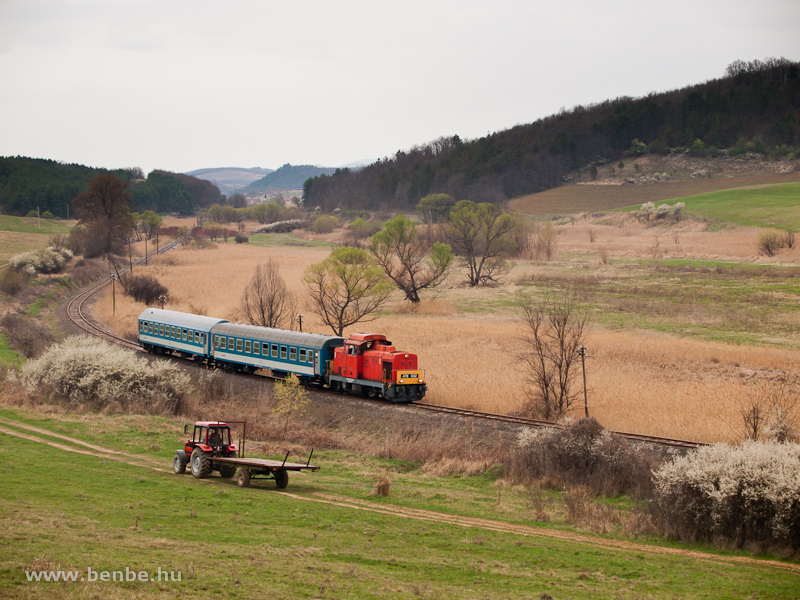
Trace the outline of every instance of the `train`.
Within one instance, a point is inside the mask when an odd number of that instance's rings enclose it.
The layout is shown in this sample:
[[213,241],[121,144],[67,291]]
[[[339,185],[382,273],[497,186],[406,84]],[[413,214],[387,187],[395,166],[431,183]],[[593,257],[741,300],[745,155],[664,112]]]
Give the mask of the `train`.
[[409,403],[423,398],[427,390],[423,371],[418,368],[417,354],[397,350],[383,334],[354,333],[347,338],[236,323],[224,319],[156,308],[147,308],[138,317],[138,342],[149,354],[176,355],[213,368],[249,373],[259,370],[269,370],[273,376],[281,378],[294,373],[302,384],[402,403]]

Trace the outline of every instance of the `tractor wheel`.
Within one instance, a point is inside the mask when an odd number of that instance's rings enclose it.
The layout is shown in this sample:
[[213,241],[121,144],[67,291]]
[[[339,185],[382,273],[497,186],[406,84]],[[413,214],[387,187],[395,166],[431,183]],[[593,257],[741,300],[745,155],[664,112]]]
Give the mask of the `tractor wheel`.
[[186,464],[182,462],[181,457],[176,453],[174,457],[173,463],[173,467],[175,474],[181,474],[185,473],[186,469]]
[[227,466],[222,466],[219,471],[221,477],[226,478],[232,478],[236,473],[237,467],[234,465],[229,465]]
[[237,486],[246,488],[250,486],[250,473],[249,469],[243,467],[239,469],[239,473],[237,479]]
[[205,478],[211,473],[211,464],[206,454],[198,448],[195,448],[192,453],[191,458],[191,467],[192,475],[196,478]]
[[277,489],[283,489],[287,487],[289,478],[288,471],[282,469],[278,470],[274,473]]

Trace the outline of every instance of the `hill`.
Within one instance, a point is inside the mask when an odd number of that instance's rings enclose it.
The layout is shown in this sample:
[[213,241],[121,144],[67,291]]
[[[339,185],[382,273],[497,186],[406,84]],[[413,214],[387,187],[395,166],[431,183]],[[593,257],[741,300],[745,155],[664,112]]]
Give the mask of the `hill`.
[[132,173],[127,170],[110,170],[90,167],[77,164],[67,164],[52,160],[15,156],[17,157],[0,157],[0,212],[11,215],[24,216],[30,211],[51,212],[55,217],[66,218],[73,215],[71,200],[89,188],[89,181],[102,174],[110,173],[126,182],[132,180]]
[[687,149],[693,157],[737,157],[753,153],[763,156],[795,156],[800,146],[800,64],[784,59],[771,59],[749,63],[737,62],[729,66],[724,77],[678,90],[635,98],[624,97],[589,106],[582,106],[475,140],[465,141],[458,136],[444,137],[365,167],[357,173],[344,168],[330,176],[318,176],[304,184],[305,205],[331,210],[335,208],[377,208],[398,209],[412,207],[424,196],[435,192],[478,201],[500,202],[560,186],[567,175],[578,169],[617,163],[649,153],[665,156],[683,154]]
[[316,177],[322,175],[331,175],[338,171],[337,169],[320,167],[309,165],[304,165],[294,166],[287,163],[275,171],[258,180],[248,185],[241,190],[245,195],[252,195],[279,191],[298,190],[303,188],[304,182],[310,178]]
[[273,169],[259,168],[247,168],[228,167],[224,168],[210,168],[198,169],[184,174],[215,183],[221,192],[226,195],[230,195],[250,184],[273,172]]

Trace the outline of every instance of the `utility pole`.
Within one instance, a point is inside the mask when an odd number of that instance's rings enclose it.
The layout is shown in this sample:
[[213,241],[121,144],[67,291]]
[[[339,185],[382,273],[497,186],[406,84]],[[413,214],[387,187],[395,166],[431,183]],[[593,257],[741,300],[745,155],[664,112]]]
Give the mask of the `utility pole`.
[[145,236],[145,262],[146,266],[148,265],[147,246],[147,237],[145,234],[144,238]]
[[117,278],[116,274],[111,274],[112,286],[112,314],[115,314],[115,281],[116,283]]
[[587,346],[581,345],[578,349],[577,354],[582,358],[583,376],[584,399],[585,403],[585,415],[588,419],[589,416],[588,407],[588,399],[586,383],[586,379],[585,360],[587,353]]
[[298,321],[299,327],[299,331],[302,332],[303,330],[303,325],[304,317],[302,314],[298,314],[296,318],[297,323]]

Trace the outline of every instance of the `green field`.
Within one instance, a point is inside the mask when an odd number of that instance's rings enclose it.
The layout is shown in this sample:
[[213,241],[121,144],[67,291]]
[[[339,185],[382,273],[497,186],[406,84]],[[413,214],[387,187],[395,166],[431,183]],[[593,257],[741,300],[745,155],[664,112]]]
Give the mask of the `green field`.
[[796,231],[800,229],[800,183],[788,183],[784,184],[734,189],[689,196],[667,200],[666,203],[673,204],[679,200],[686,204],[685,212],[691,215],[729,222],[745,226],[771,227],[784,228],[788,227]]
[[[38,442],[5,434],[0,438],[0,514],[6,543],[0,548],[0,589],[7,598],[180,598],[184,597],[383,598],[791,598],[798,588],[798,570],[779,563],[681,549],[570,531],[571,527],[535,524],[525,493],[493,486],[494,476],[440,478],[427,476],[414,465],[338,451],[318,452],[313,460],[323,468],[315,474],[292,475],[287,490],[277,491],[272,482],[261,482],[246,490],[216,476],[201,482],[188,475],[176,476],[169,471],[170,455],[181,439],[177,420],[156,417],[95,415],[48,417],[3,408],[0,417],[12,430],[35,436]],[[75,453],[97,451],[52,435],[30,432],[8,423],[9,419],[31,423],[58,434],[142,455],[134,460],[111,454],[97,456]],[[171,581],[100,581],[98,573],[158,573],[172,573]],[[74,570],[77,582],[29,582],[25,571]],[[371,497],[373,483],[380,473],[389,473],[394,482],[390,498]],[[66,449],[49,447],[44,441],[65,445]]]

